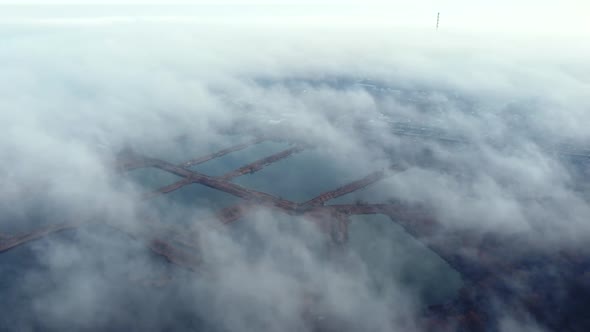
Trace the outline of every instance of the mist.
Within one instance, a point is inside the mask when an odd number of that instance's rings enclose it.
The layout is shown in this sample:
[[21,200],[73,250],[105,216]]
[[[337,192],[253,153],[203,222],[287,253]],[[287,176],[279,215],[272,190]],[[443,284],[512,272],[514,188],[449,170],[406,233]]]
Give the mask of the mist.
[[[415,4],[390,15],[382,13],[377,1],[358,11],[360,4],[235,5],[9,6],[0,15],[0,109],[1,136],[0,240],[56,224],[76,225],[76,229],[55,233],[0,254],[0,328],[8,330],[154,330],[177,329],[219,331],[412,331],[433,330],[424,321],[429,308],[460,298],[460,289],[485,280],[466,272],[445,254],[450,245],[473,263],[482,258],[462,246],[462,234],[469,234],[468,244],[488,248],[493,241],[515,240],[494,250],[504,262],[562,251],[585,257],[579,283],[587,285],[590,202],[587,189],[590,110],[590,40],[578,18],[589,6],[572,1],[555,13],[557,28],[530,28],[529,19],[509,19],[503,27],[498,9],[486,16],[484,8],[471,12],[488,19],[469,28],[472,14],[434,9],[424,15]],[[437,222],[436,232],[419,237],[400,219],[400,226],[386,218],[350,220],[349,245],[338,245],[308,217],[289,215],[265,205],[257,206],[231,225],[222,225],[213,217],[218,210],[239,203],[239,198],[194,183],[179,191],[146,201],[141,195],[181,179],[156,168],[122,172],[117,166],[126,151],[176,164],[260,137],[272,140],[191,169],[215,177],[293,145],[307,149],[255,173],[234,179],[237,184],[299,203],[394,164],[404,168],[371,186],[336,199],[336,204],[395,202],[423,210]],[[490,320],[482,324],[490,331],[554,330],[563,321],[541,321],[531,308],[490,291]],[[567,293],[568,279],[550,262],[500,277],[510,290],[538,287],[531,280],[545,268],[556,294]],[[151,237],[181,239],[190,255],[179,264],[156,254]],[[585,324],[570,317],[569,331],[582,331]],[[434,30],[437,11],[442,11],[441,29]],[[547,14],[556,8],[543,3],[538,12]],[[462,7],[457,0],[447,10]],[[437,133],[433,139],[424,138],[425,133]]]

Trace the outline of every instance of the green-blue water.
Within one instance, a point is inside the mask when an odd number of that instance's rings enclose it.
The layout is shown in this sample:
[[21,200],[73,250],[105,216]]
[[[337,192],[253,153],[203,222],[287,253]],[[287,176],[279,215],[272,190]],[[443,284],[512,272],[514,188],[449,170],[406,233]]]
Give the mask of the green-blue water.
[[[94,276],[92,287],[105,287],[105,292],[113,290],[106,285],[114,284],[122,296],[129,298],[125,305],[132,307],[144,301],[174,301],[175,297],[164,290],[153,293],[141,300],[146,288],[134,280],[143,278],[135,274],[149,265],[153,273],[145,279],[156,279],[175,272],[179,268],[168,264],[148,251],[143,244],[115,231],[93,227],[51,235],[43,239],[0,255],[0,312],[17,313],[12,308],[25,315],[35,315],[35,306],[56,300],[42,296],[72,280],[54,279],[59,275],[66,275],[73,270],[104,271],[102,275]],[[401,285],[425,305],[444,302],[455,296],[462,283],[461,277],[438,256],[408,234],[400,226],[383,216],[354,216],[350,225],[348,249],[361,259],[368,272],[369,287],[376,293]],[[273,164],[256,173],[242,176],[232,180],[237,184],[299,202],[310,199],[319,194],[360,178],[373,171],[353,169],[346,165],[333,162],[325,151],[316,148],[303,151]],[[157,213],[162,222],[184,225],[199,222],[199,217],[208,217],[216,210],[236,203],[240,200],[232,195],[193,183],[169,194],[156,197],[141,203],[140,208]],[[290,147],[288,143],[265,142],[194,167],[193,169],[208,175],[217,176]],[[265,245],[265,237],[248,227],[255,217],[247,216],[231,225],[230,237],[244,248],[244,252],[254,257],[272,249]],[[146,192],[180,180],[178,176],[172,175],[161,170],[148,168],[131,171],[122,178],[134,184],[140,192]],[[163,154],[155,153],[150,156],[178,163],[239,143],[240,139],[234,141],[209,145],[206,149],[183,146],[176,149],[156,149]],[[285,216],[278,212],[279,216],[268,217],[266,222],[276,222],[275,230],[301,237],[310,250],[325,250],[294,225],[309,222],[302,218]],[[383,202],[387,199],[388,185],[385,180],[368,188],[339,198],[329,203],[351,203],[358,199],[370,202]],[[43,253],[48,244],[66,245],[79,253],[65,262],[46,262]],[[299,267],[295,264],[285,266],[284,273],[297,275]],[[0,326],[8,326],[15,320],[5,315],[0,321]],[[120,263],[115,271],[109,270],[114,260]],[[41,300],[35,298],[36,293],[41,295]]]
[[[351,250],[359,255],[367,266],[373,286],[377,289],[384,288],[399,283],[405,284],[414,295],[425,303],[440,303],[453,297],[462,284],[460,275],[433,252],[404,231],[403,228],[385,216],[377,215],[353,216],[349,232]],[[374,170],[359,170],[332,161],[329,154],[319,148],[310,148],[274,163],[253,174],[247,174],[232,180],[237,184],[298,202],[306,201],[322,193],[363,177]],[[222,192],[199,185],[193,184],[169,194],[158,197],[146,204],[160,208],[164,215],[168,211],[187,211],[209,217],[213,211],[239,202],[238,198]],[[288,143],[264,142],[193,167],[193,169],[208,175],[218,176],[264,157],[281,151],[289,147]],[[388,178],[363,189],[332,200],[328,204],[341,204],[352,203],[359,200],[372,203],[382,203],[393,197],[389,189],[392,185],[392,178]],[[179,177],[168,175],[159,170],[136,170],[137,174],[133,179],[150,188],[155,188],[177,181]],[[265,247],[259,243],[264,240],[242,225],[250,221],[248,216],[230,226],[236,230],[232,233],[236,240],[252,244],[252,253],[260,252]],[[277,223],[306,222],[301,218],[284,216],[275,219]],[[185,221],[198,222],[198,219],[186,217]],[[206,155],[216,150],[202,152]],[[178,161],[185,160],[177,156]],[[172,222],[183,222],[183,220],[176,220]]]

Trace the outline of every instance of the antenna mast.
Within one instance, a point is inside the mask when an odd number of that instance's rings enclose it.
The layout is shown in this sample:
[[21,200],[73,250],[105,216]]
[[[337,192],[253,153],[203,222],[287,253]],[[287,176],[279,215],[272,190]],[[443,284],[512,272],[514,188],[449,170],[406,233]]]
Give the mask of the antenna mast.
[[440,12],[438,12],[437,17],[436,29],[438,32],[439,26],[440,16]]

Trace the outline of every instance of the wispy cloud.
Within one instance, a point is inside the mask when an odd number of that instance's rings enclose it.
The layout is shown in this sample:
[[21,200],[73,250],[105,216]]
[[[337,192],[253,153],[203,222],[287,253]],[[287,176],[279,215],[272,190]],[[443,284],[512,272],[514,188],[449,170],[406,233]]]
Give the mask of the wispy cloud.
[[[160,216],[163,223],[194,218],[207,268],[201,277],[168,271],[136,247],[117,246],[115,231],[90,229],[80,233],[76,243],[60,237],[37,245],[34,251],[46,270],[26,272],[25,288],[37,291],[33,313],[58,330],[72,322],[79,328],[124,321],[128,301],[143,310],[136,315],[142,328],[162,329],[180,319],[175,313],[199,316],[197,325],[225,330],[306,330],[310,319],[356,330],[418,329],[415,321],[423,305],[408,286],[397,278],[380,290],[374,287],[374,273],[362,256],[351,250],[344,266],[324,257],[326,241],[311,224],[294,221],[281,214],[260,209],[236,229],[222,230],[200,219],[211,208],[180,204],[164,213],[138,199],[146,188],[123,177],[111,167],[115,153],[127,147],[161,158],[191,159],[204,147],[232,145],[228,132],[263,133],[316,144],[336,165],[337,175],[356,177],[400,160],[412,167],[359,196],[363,199],[394,199],[421,204],[435,212],[447,232],[470,230],[480,234],[532,234],[536,245],[581,246],[588,241],[590,207],[584,182],[585,164],[566,161],[547,146],[558,143],[584,148],[588,140],[590,72],[590,49],[565,28],[558,32],[569,37],[549,42],[540,29],[518,28],[517,36],[458,30],[479,16],[463,12],[461,24],[452,23],[454,13],[442,17],[455,31],[433,31],[435,9],[408,19],[408,29],[387,21],[389,11],[375,16],[376,4],[357,15],[348,7],[332,13],[327,6],[318,13],[309,5],[292,13],[285,9],[254,9],[246,15],[231,9],[208,9],[212,15],[167,11],[117,14],[118,8],[98,14],[77,15],[81,8],[44,12],[45,8],[11,9],[15,15],[2,14],[0,61],[0,122],[4,127],[0,141],[2,186],[0,190],[0,226],[14,233],[58,221],[106,221],[112,226],[146,230],[146,216]],[[179,288],[167,292],[149,291],[151,301],[138,301],[142,296],[106,281],[129,277],[129,264],[136,275],[179,278]],[[434,128],[470,144],[448,144],[394,135],[392,123]],[[46,271],[59,286],[35,288]],[[521,325],[510,318],[503,323],[508,331]],[[285,177],[286,186],[297,187],[296,177]],[[417,162],[427,154],[437,165]],[[493,15],[478,27],[488,27]],[[173,314],[161,313],[169,304]],[[526,18],[520,27],[538,19]],[[95,256],[93,248],[105,250]]]

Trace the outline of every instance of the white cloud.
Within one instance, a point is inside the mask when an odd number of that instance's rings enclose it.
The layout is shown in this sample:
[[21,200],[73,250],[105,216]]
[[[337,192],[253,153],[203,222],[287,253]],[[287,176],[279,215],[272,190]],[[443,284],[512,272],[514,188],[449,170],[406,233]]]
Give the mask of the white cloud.
[[[4,182],[0,190],[1,226],[20,229],[58,219],[98,219],[142,228],[145,214],[156,213],[136,200],[142,186],[129,184],[111,169],[111,154],[128,145],[157,157],[179,158],[198,150],[194,145],[230,144],[224,132],[237,125],[319,142],[325,151],[329,151],[344,175],[367,173],[388,163],[391,150],[409,159],[419,143],[394,136],[384,124],[363,132],[364,120],[386,119],[441,126],[476,143],[472,147],[456,150],[426,143],[440,161],[461,170],[460,175],[416,166],[378,189],[376,197],[394,197],[431,206],[447,227],[470,228],[486,232],[511,233],[541,229],[539,242],[578,244],[587,242],[589,231],[584,221],[590,210],[584,190],[576,180],[575,173],[540,148],[542,139],[588,142],[589,49],[562,25],[566,38],[550,41],[534,36],[539,16],[519,18],[529,7],[521,3],[506,19],[507,2],[494,9],[456,1],[442,7],[444,28],[438,33],[432,31],[433,12],[426,2],[378,14],[376,27],[371,21],[379,3],[363,9],[364,27],[345,21],[350,18],[361,21],[349,7],[332,12],[328,5],[317,14],[315,6],[299,7],[297,14],[287,11],[258,25],[263,8],[250,14],[218,12],[204,22],[198,14],[173,13],[131,15],[127,9],[107,8],[101,15],[74,8],[70,14],[43,8],[21,10],[18,17],[3,13],[2,46],[0,50],[0,123],[4,124],[0,148],[6,161],[0,167]],[[262,211],[243,230],[271,240],[254,260],[245,251],[253,248],[228,234],[197,224],[212,258],[212,277],[202,284],[188,282],[195,312],[234,331],[250,321],[252,329],[301,330],[300,309],[309,303],[302,289],[318,292],[328,313],[353,320],[362,328],[389,329],[397,324],[387,315],[411,321],[418,305],[408,298],[405,287],[396,283],[384,293],[374,294],[362,261],[353,255],[350,271],[325,263],[305,240],[321,242],[304,225],[298,237],[273,224],[285,217]],[[63,269],[72,261],[85,261],[74,249],[57,241],[39,250],[57,279],[66,274],[69,282],[40,295],[38,312],[62,323],[73,309],[82,321],[117,297],[115,290],[92,278],[105,266],[91,262],[78,274]],[[484,29],[491,21],[520,27],[518,36],[465,31],[471,22]],[[203,211],[179,205],[177,211],[162,215],[165,221],[201,216]],[[389,87],[382,95],[353,83],[365,77],[373,80],[375,89]],[[404,16],[407,24],[425,28],[399,28],[386,20]],[[564,7],[559,23],[579,17]],[[547,2],[537,4],[536,10],[545,15],[554,8]],[[290,270],[281,255],[290,256],[288,262],[302,267],[303,272]],[[118,257],[111,272],[127,267]],[[190,147],[179,147],[176,140],[183,135]],[[150,273],[154,267],[147,263],[136,270]],[[244,19],[229,24],[226,17]],[[207,306],[198,305],[208,296]],[[40,25],[51,22],[70,25]],[[272,121],[280,125],[261,126]],[[117,317],[117,310],[106,310]]]

